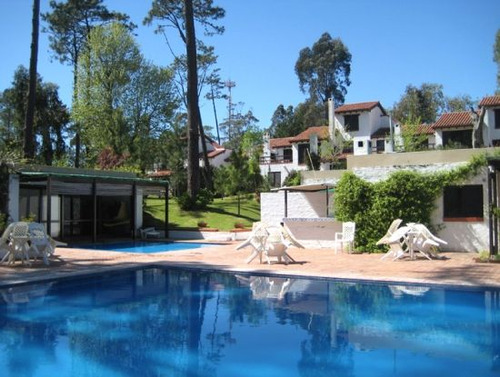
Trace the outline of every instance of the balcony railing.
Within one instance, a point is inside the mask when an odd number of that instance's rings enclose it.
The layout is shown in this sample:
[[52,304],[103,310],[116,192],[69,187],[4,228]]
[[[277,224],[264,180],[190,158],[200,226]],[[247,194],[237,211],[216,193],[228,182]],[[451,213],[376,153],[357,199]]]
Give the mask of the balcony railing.
[[269,157],[261,157],[259,160],[259,164],[263,165],[268,164],[288,164],[293,163],[293,159],[288,158],[276,157],[271,158]]

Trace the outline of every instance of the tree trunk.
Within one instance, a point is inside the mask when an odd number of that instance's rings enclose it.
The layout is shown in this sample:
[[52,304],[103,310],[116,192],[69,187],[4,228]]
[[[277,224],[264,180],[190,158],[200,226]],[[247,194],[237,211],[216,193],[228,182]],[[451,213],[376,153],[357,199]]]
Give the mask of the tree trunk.
[[204,163],[204,170],[203,168],[205,182],[208,189],[212,191],[213,189],[213,184],[211,175],[210,162],[209,164],[208,154],[205,141],[206,141],[205,136],[202,119],[201,117],[201,113],[198,105],[198,115],[199,127],[200,137],[202,148]]
[[483,137],[483,123],[485,114],[485,110],[483,106],[479,115],[477,113],[474,109],[471,108],[470,113],[472,120],[473,125],[472,138],[472,144],[473,148],[480,148],[484,146]]
[[32,30],[31,53],[30,57],[29,80],[28,99],[25,122],[24,139],[24,157],[28,159],[33,159],[35,154],[34,123],[34,117],[36,97],[37,69],[38,44],[39,28],[40,0],[33,0]]
[[[75,135],[74,139],[75,151],[75,158],[74,165],[76,168],[80,168],[81,150],[80,129],[78,124],[74,124]],[[73,94],[72,105],[75,105],[78,98],[78,86],[77,88],[78,80],[78,76],[77,72],[78,66],[78,55],[75,59],[73,66]]]
[[187,185],[188,195],[194,200],[198,193],[200,185],[199,168],[199,128],[198,124],[199,120],[198,111],[198,95],[197,90],[198,86],[197,67],[196,42],[193,11],[193,4],[192,0],[185,0],[186,44],[187,61],[188,71],[187,100],[188,122],[188,152]]

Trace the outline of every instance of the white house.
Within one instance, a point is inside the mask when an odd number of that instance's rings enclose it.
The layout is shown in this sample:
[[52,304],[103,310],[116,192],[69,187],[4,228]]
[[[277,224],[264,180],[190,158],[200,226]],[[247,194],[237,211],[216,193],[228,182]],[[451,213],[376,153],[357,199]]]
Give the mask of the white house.
[[[289,174],[293,171],[298,171],[307,170],[307,159],[311,158],[311,154],[318,154],[322,143],[330,139],[328,126],[321,126],[317,127],[311,127],[299,134],[293,137],[279,138],[270,138],[267,132],[264,136],[263,155],[260,161],[260,170],[262,175],[268,177],[272,187],[280,187]],[[329,170],[329,164],[321,164],[320,170]]]
[[386,111],[378,101],[366,102],[349,104],[345,104],[333,110],[333,101],[329,100],[329,104],[330,112],[334,112],[334,119],[335,123],[330,126],[339,131],[348,140],[353,140],[353,155],[365,155],[373,153],[380,153],[393,152],[393,127],[391,118]]
[[[292,137],[278,138],[270,138],[268,133],[264,136],[263,155],[260,164],[261,174],[269,178],[272,187],[280,187],[290,172],[307,170],[307,159],[313,154],[318,154],[322,143],[330,140],[335,131],[339,132],[345,140],[352,141],[352,152],[347,151],[356,155],[365,155],[373,153],[384,153],[393,152],[393,127],[391,119],[379,101],[348,104],[343,105],[336,109],[333,108],[333,101],[329,100],[329,126],[310,127],[298,135]],[[330,170],[330,162],[322,162],[319,171]],[[345,159],[345,153],[340,157]]]
[[[215,167],[220,167],[224,165],[228,164],[228,160],[232,152],[232,150],[226,148],[220,145],[214,140],[207,136],[205,136],[205,145],[207,150],[207,154],[210,166]],[[204,167],[203,151],[202,146],[201,139],[199,144],[200,158],[200,167]]]
[[[367,103],[342,106],[336,109],[334,118],[335,128],[351,137],[354,143],[363,141],[353,148],[359,152],[347,156],[347,170],[354,172],[359,177],[372,182],[385,179],[392,172],[402,169],[425,172],[433,172],[453,169],[469,161],[473,155],[486,152],[490,154],[488,165],[468,181],[455,186],[447,187],[436,201],[432,222],[439,230],[439,236],[449,242],[443,250],[474,252],[490,250],[496,252],[499,248],[499,218],[492,213],[491,208],[498,209],[500,200],[500,183],[498,177],[500,170],[500,150],[496,148],[472,148],[472,135],[476,120],[482,118],[482,126],[483,144],[487,147],[500,145],[500,96],[484,97],[480,104],[477,118],[470,112],[459,112],[444,114],[433,125],[420,125],[415,132],[427,135],[429,147],[438,149],[411,153],[379,153],[373,154],[376,136],[393,137],[396,141],[405,127],[394,123],[393,134],[384,132],[384,119],[377,124],[377,118],[368,114],[372,111],[379,112],[380,119],[385,117],[381,107],[375,103]],[[328,207],[335,201],[327,187],[334,187],[344,171],[342,170],[315,172],[305,171],[301,172],[303,187],[325,185],[322,193],[318,191],[312,192],[305,190],[286,195],[288,188],[284,188],[279,192],[264,193],[261,199],[261,212],[262,220],[271,222],[284,221],[289,217],[321,220],[335,215]],[[358,114],[358,131],[348,128],[357,122],[348,116]],[[452,149],[446,148],[459,145],[467,149]]]

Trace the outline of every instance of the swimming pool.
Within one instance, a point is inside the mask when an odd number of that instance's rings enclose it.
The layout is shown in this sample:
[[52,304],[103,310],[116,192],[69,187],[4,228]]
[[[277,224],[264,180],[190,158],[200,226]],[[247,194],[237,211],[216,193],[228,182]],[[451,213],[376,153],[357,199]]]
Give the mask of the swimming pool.
[[184,242],[180,241],[172,242],[164,242],[128,241],[126,242],[100,244],[90,244],[74,245],[71,247],[99,250],[123,252],[136,253],[145,253],[143,254],[154,253],[176,251],[191,249],[195,249],[213,246],[217,244],[212,243],[190,242]]
[[493,376],[500,374],[500,326],[499,291],[494,289],[464,290],[394,284],[371,284],[314,279],[306,279],[157,268],[147,268],[0,289],[0,368],[3,376],[201,376],[270,376],[274,377],[307,376]]

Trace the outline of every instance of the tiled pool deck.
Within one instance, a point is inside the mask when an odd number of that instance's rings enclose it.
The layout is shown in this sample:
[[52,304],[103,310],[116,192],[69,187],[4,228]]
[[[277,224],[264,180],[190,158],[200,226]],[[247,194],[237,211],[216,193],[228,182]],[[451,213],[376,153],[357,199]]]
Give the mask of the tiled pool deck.
[[250,248],[235,250],[236,242],[199,249],[151,254],[137,254],[66,248],[56,248],[56,256],[47,267],[39,260],[30,266],[17,264],[9,266],[0,264],[0,285],[50,279],[56,277],[93,273],[111,269],[130,268],[140,266],[159,265],[222,270],[280,274],[299,276],[309,276],[353,279],[453,285],[500,287],[500,263],[475,263],[474,258],[477,254],[459,253],[441,253],[440,258],[432,261],[420,257],[415,260],[381,260],[381,254],[336,254],[330,249],[308,249],[288,248],[289,253],[297,262],[288,265],[260,263],[257,258],[248,265],[244,261],[250,254]]

